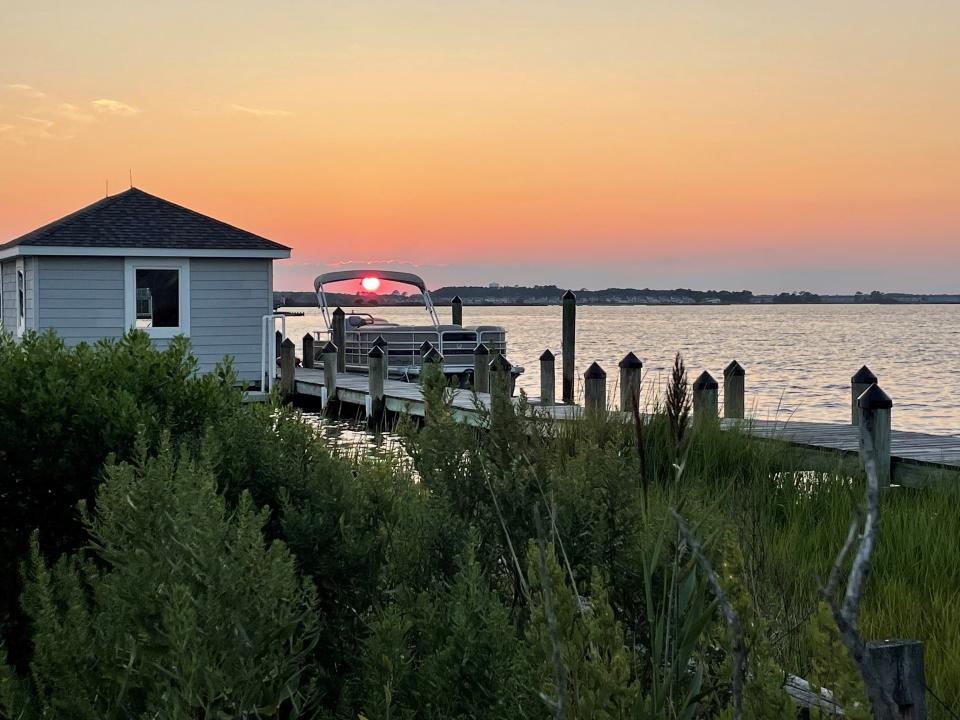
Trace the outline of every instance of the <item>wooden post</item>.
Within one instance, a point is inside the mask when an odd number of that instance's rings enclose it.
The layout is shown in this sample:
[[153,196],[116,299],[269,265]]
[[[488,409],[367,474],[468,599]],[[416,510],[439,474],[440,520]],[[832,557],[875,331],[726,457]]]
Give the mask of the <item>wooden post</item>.
[[463,303],[461,298],[457,295],[451,300],[452,324],[455,325],[462,326],[463,322]]
[[281,384],[281,395],[286,398],[294,394],[295,390],[296,347],[290,339],[285,339],[281,346]]
[[878,380],[876,375],[864,364],[851,378],[851,424],[855,426],[859,425],[860,417],[858,402],[859,397],[872,385],[876,384]]
[[718,418],[718,382],[705,370],[694,382],[692,386],[693,402],[694,417],[705,418]]
[[337,346],[333,342],[329,341],[321,348],[321,355],[323,363],[324,375],[324,386],[326,397],[326,405],[337,399],[337,364],[339,355]]
[[490,404],[489,409],[494,419],[499,415],[501,407],[505,407],[510,401],[511,394],[510,389],[512,365],[500,352],[496,352],[489,365]]
[[338,351],[336,367],[337,372],[346,372],[346,362],[345,335],[346,331],[345,322],[345,313],[339,306],[332,312],[332,341]]
[[427,354],[433,347],[432,342],[425,340],[421,345],[419,349],[419,364],[422,369],[424,359]]
[[606,372],[601,368],[597,362],[593,362],[584,374],[584,406],[587,411],[594,411],[606,409]]
[[575,366],[576,305],[576,297],[572,291],[567,290],[562,297],[562,403],[567,404],[572,404],[574,400]]
[[308,332],[303,336],[302,343],[302,366],[305,368],[315,368],[315,340],[313,334]]
[[926,720],[927,716],[923,643],[915,640],[892,640],[868,641],[865,649],[881,686],[887,690],[897,707],[896,712],[892,713],[882,707],[874,716],[878,720]]
[[540,401],[542,405],[552,406],[556,404],[555,399],[555,355],[547,348],[541,355],[539,359],[540,363]]
[[891,479],[891,424],[892,400],[878,385],[873,384],[857,399],[860,412],[860,436],[859,441],[861,460],[865,460],[866,441],[864,436],[869,436],[875,456],[880,487],[888,487]]
[[620,373],[619,383],[620,387],[620,411],[625,412],[632,412],[635,402],[639,408],[642,371],[643,363],[633,352],[629,352],[619,363]]
[[384,351],[380,346],[374,344],[368,355],[368,382],[369,404],[367,411],[368,424],[373,425],[379,422],[382,417],[385,403],[384,380],[384,366],[386,358]]
[[281,357],[282,351],[282,347],[283,337],[280,331],[278,329],[275,333],[275,360]]
[[724,418],[744,419],[745,415],[745,369],[734,359],[724,370]]
[[473,387],[476,392],[481,393],[488,393],[490,388],[489,381],[489,370],[490,354],[489,350],[485,344],[481,343],[474,349],[474,366]]
[[378,335],[373,344],[374,347],[379,347],[383,352],[383,362],[382,364],[383,368],[382,373],[384,381],[389,380],[389,345],[382,335]]
[[422,367],[419,379],[422,385],[424,378],[428,371],[428,366],[433,367],[439,367],[442,374],[443,362],[443,358],[440,352],[434,347],[431,344],[422,358]]

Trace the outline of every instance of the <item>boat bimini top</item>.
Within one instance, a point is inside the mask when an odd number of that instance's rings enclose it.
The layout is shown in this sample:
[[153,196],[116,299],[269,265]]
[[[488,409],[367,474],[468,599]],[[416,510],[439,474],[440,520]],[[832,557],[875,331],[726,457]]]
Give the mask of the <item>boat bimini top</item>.
[[[330,314],[323,285],[344,281],[358,279],[365,282],[369,279],[378,281],[382,280],[414,286],[419,290],[423,298],[425,307],[429,314],[433,325],[439,326],[439,320],[433,302],[422,278],[412,273],[384,270],[360,269],[327,272],[316,277],[314,285],[322,315],[328,329],[332,328]],[[376,281],[375,286],[380,284]]]

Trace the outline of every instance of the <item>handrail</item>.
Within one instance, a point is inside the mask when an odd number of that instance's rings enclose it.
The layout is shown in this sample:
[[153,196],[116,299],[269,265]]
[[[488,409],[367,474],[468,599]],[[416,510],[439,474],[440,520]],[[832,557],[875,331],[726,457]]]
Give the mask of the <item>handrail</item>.
[[269,393],[276,375],[276,360],[274,347],[276,327],[276,319],[281,319],[281,339],[286,340],[286,315],[278,313],[272,313],[261,316],[262,329],[261,368],[260,378],[261,384],[261,391]]

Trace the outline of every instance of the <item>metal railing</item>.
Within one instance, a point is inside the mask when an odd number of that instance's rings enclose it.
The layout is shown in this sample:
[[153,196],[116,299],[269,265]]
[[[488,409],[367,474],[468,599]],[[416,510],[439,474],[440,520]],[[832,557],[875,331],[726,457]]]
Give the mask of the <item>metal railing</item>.
[[262,317],[262,336],[260,381],[261,391],[269,393],[277,374],[276,349],[276,319],[280,320],[281,342],[286,339],[286,314],[267,314]]

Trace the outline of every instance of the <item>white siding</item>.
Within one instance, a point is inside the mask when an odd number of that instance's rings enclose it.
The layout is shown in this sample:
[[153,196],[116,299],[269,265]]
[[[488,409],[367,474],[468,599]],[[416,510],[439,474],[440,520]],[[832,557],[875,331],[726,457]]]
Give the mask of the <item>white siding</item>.
[[259,379],[261,357],[261,317],[272,311],[271,260],[257,259],[205,259],[193,258],[190,263],[191,303],[191,343],[203,371],[209,371],[226,355],[232,355],[239,378],[250,381]]
[[70,345],[85,341],[92,343],[101,338],[120,338],[124,331],[124,267],[122,258],[65,256],[61,257],[34,257],[39,266],[38,278],[39,290],[38,304],[39,330],[52,329]]
[[16,259],[11,259],[0,263],[0,290],[3,296],[2,308],[3,312],[2,323],[4,330],[9,333],[15,335],[16,331],[16,313],[15,309],[16,295]]

